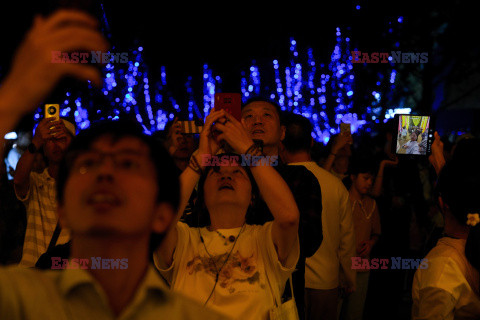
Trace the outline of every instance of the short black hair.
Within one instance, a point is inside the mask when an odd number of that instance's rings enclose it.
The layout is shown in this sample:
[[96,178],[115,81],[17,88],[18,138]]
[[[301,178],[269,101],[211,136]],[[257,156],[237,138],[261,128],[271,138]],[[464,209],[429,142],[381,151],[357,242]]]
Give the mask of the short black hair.
[[310,152],[312,147],[312,134],[313,127],[310,121],[305,117],[299,114],[289,112],[284,114],[283,121],[283,125],[285,125],[286,131],[284,140],[282,141],[287,151],[291,152],[306,151]]
[[[450,209],[450,211],[460,225],[467,226],[468,214],[480,214],[480,199],[478,195],[480,194],[480,170],[478,167],[477,158],[466,157],[457,155],[457,157],[448,162],[440,172],[435,191],[437,196],[441,196],[443,201]],[[476,269],[480,271],[480,223],[470,229],[465,248],[465,254],[468,260]],[[478,153],[478,150],[471,150],[470,155]]]
[[281,122],[282,122],[283,114],[282,110],[279,104],[273,100],[265,97],[263,96],[253,96],[246,100],[246,101],[241,107],[242,110],[248,105],[255,102],[263,102],[271,104],[275,109],[276,110]]
[[[198,183],[198,192],[196,201],[191,214],[187,215],[184,221],[186,223],[191,227],[205,227],[211,224],[209,213],[206,207],[204,195],[205,193],[204,185],[208,175],[211,170],[217,171],[220,170],[220,166],[216,165],[206,166],[204,171],[202,174]],[[256,210],[260,205],[261,199],[258,187],[249,166],[242,166],[250,180],[252,189],[252,202],[246,213],[246,224],[252,225],[257,224],[263,224],[265,221],[263,216]],[[231,159],[236,158],[239,165],[242,163],[242,157],[238,154],[229,152],[216,155],[217,157],[222,158],[223,156],[227,156]]]

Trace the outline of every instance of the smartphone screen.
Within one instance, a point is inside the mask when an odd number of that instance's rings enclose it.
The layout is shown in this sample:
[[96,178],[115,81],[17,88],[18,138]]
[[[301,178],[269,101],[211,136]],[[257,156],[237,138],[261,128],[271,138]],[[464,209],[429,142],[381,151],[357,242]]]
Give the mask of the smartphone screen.
[[396,140],[395,149],[396,147],[395,153],[398,155],[404,155],[423,156],[431,154],[431,144],[433,141],[433,131],[431,127],[431,117],[427,115],[423,116],[413,115],[396,115],[396,131],[394,136]]
[[241,121],[241,93],[216,93],[214,99],[214,104],[215,110],[219,110],[224,109],[232,115],[239,121]]

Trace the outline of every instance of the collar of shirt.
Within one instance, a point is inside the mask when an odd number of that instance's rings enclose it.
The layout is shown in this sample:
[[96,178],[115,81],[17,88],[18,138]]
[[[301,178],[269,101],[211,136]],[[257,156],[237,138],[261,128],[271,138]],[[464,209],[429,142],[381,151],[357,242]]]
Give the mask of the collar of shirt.
[[[54,271],[60,273],[59,278],[59,288],[62,295],[66,296],[68,295],[77,288],[84,285],[89,285],[94,287],[94,288],[104,300],[104,301],[108,306],[107,298],[102,287],[87,270],[78,268],[80,269],[67,269],[59,271]],[[166,301],[168,289],[163,281],[155,270],[153,266],[150,264],[132,300],[123,312],[133,308],[147,298],[147,294],[151,293],[158,296],[161,301]]]

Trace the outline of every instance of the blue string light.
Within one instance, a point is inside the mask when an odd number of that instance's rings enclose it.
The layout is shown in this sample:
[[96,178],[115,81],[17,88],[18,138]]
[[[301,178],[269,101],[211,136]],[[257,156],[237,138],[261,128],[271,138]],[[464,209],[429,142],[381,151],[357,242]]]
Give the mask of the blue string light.
[[[382,108],[380,104],[383,98],[380,88],[371,92],[372,105],[365,107],[365,114],[359,115],[352,111],[355,94],[355,75],[351,61],[350,38],[344,36],[339,27],[335,29],[336,42],[327,63],[317,63],[314,52],[310,47],[304,51],[299,49],[299,43],[292,37],[289,42],[289,59],[285,62],[273,58],[273,84],[264,83],[261,75],[265,70],[253,60],[252,65],[240,74],[240,89],[243,101],[253,95],[263,94],[278,102],[282,109],[301,114],[310,119],[313,125],[312,137],[319,142],[327,143],[332,135],[339,132],[339,124],[343,122],[351,124],[352,132],[356,132],[369,122],[378,123],[382,118]],[[103,94],[111,103],[111,108],[92,107],[83,103],[89,99],[68,91],[61,107],[61,117],[72,116],[79,129],[87,128],[94,117],[100,117],[115,120],[120,118],[122,114],[133,114],[148,134],[164,129],[167,122],[178,116],[185,119],[205,118],[213,106],[215,92],[222,92],[222,78],[213,71],[206,63],[203,67],[201,91],[197,92],[193,85],[194,81],[192,76],[188,76],[185,85],[186,104],[179,103],[169,90],[166,66],[161,66],[157,81],[152,81],[151,74],[142,57],[145,50],[141,45],[128,52],[128,63],[107,63],[104,68],[104,79]],[[385,78],[392,87],[396,82],[397,72],[391,63],[392,68]],[[36,121],[40,120],[44,110],[40,107],[34,115]],[[383,82],[383,75],[379,75],[379,80],[374,83],[379,88]],[[398,17],[398,23],[402,23],[404,18]]]

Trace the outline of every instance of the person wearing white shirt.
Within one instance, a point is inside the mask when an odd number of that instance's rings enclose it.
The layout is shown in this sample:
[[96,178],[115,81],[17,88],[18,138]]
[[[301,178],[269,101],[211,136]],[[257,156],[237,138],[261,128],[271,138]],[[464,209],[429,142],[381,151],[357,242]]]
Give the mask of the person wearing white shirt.
[[[355,254],[355,239],[352,215],[348,192],[341,180],[312,161],[310,153],[313,142],[311,135],[312,127],[308,119],[298,114],[290,114],[285,117],[284,123],[286,130],[282,153],[283,162],[293,165],[303,165],[315,175],[323,191],[322,196],[322,220],[324,239],[318,251],[311,257],[306,260],[305,284],[306,308],[306,319],[336,319],[339,289],[344,289],[347,293],[355,291],[356,273],[351,266],[352,258]],[[344,277],[344,281],[339,280]]]
[[471,140],[468,145],[458,146],[451,161],[446,164],[441,170],[437,184],[438,198],[438,203],[445,220],[444,237],[440,238],[435,247],[426,255],[425,259],[428,263],[428,268],[420,269],[415,272],[412,288],[412,319],[416,320],[423,319],[480,319],[480,216],[480,203],[478,195],[480,191],[480,171],[478,167],[478,150],[480,146],[479,140]]

